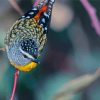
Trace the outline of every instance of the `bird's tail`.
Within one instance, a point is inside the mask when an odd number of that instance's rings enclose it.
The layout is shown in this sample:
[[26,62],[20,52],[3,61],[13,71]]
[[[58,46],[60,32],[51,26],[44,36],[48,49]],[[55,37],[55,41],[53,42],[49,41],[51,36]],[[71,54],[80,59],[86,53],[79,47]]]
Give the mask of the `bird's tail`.
[[56,0],[48,0],[47,6],[47,10],[46,13],[50,16],[52,11],[53,5],[55,1]]
[[43,12],[41,16],[39,21],[39,25],[42,25],[44,29],[44,33],[47,33],[48,31],[49,26],[50,24],[52,11],[53,5],[55,1],[56,0],[43,0],[48,2],[47,3],[45,6],[47,7],[45,12]]
[[34,2],[33,7],[39,8],[37,9],[40,9],[45,5],[47,4],[49,0],[43,0],[39,2],[37,3],[39,4],[35,4]]
[[[41,0],[37,6],[35,6],[39,9],[40,9],[44,6],[47,5],[48,7],[48,13],[52,7],[54,2],[56,1],[54,0],[43,0],[42,1]],[[34,5],[33,6],[34,8]]]

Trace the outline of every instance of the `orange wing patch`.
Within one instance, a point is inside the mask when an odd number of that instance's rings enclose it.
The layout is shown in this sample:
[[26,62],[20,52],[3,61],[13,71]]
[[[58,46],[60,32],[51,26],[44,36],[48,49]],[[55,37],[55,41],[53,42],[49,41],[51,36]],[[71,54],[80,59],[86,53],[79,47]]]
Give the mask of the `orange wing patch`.
[[38,21],[40,17],[41,13],[45,12],[47,9],[47,5],[46,5],[42,7],[38,13],[34,18],[37,22]]

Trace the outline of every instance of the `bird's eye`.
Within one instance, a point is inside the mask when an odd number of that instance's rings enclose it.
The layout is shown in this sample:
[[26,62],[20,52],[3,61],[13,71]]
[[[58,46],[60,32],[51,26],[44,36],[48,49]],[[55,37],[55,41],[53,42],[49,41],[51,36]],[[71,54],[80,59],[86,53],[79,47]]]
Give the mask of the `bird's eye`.
[[24,58],[28,58],[25,54],[24,56],[23,54]]

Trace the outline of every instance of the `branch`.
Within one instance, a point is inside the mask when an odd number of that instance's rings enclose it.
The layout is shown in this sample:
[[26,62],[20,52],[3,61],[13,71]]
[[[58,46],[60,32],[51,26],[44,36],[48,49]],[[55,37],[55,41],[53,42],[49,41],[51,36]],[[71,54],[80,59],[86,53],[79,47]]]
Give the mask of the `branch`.
[[33,6],[36,6],[39,2],[41,0],[34,0]]
[[[8,0],[14,9],[21,15],[25,14],[23,12],[17,3],[16,0]],[[39,2],[41,0],[34,0],[33,6],[36,6]],[[23,2],[24,2],[24,1],[23,0]]]
[[61,90],[54,96],[54,100],[64,100],[62,99],[67,100],[71,100],[69,99],[63,99],[67,97],[67,98],[71,98],[78,92],[87,87],[95,81],[100,77],[100,68],[98,69],[97,70],[94,74],[89,74],[81,76],[78,78],[72,80],[68,82],[62,87],[61,86]]
[[80,1],[86,10],[91,20],[92,25],[94,28],[97,34],[100,36],[100,25],[99,20],[96,14],[96,9],[87,1],[89,0],[80,0]]

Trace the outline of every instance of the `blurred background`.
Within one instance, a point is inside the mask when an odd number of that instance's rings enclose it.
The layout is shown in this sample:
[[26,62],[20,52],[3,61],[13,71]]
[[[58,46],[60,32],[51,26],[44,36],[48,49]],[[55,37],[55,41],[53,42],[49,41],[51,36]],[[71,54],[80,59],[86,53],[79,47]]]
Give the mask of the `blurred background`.
[[[53,98],[61,88],[64,84],[66,84],[71,80],[78,78],[80,76],[90,73],[94,73],[100,65],[100,38],[97,34],[94,28],[92,27],[90,18],[89,18],[88,14],[81,3],[80,0],[56,0],[54,7],[52,16],[51,27],[48,34],[48,41],[45,48],[41,63],[36,69],[26,73],[24,72],[20,72],[19,77],[17,84],[17,88],[15,96],[15,100],[53,100]],[[2,51],[0,51],[0,100],[9,100],[12,91],[14,74],[15,70],[10,64],[7,57],[6,53]],[[7,32],[12,25],[21,15],[13,8],[8,0],[0,0],[0,48],[4,47],[4,39]],[[99,100],[100,98],[100,78],[87,87],[76,93],[69,99],[60,99],[63,100]],[[32,6],[33,0],[16,0],[19,6],[25,14]],[[100,0],[89,0],[90,3],[96,8],[97,12],[97,15],[100,19]]]

